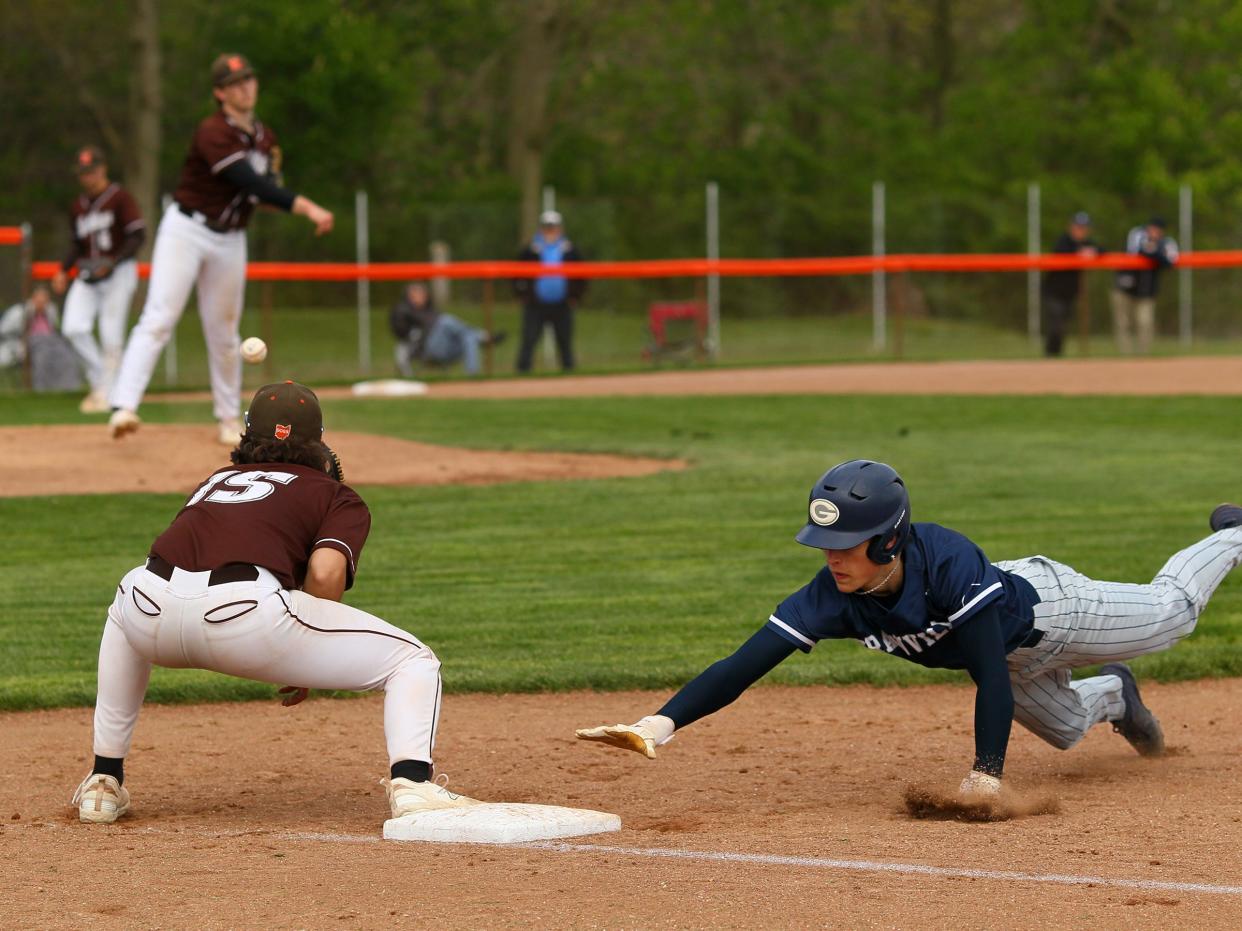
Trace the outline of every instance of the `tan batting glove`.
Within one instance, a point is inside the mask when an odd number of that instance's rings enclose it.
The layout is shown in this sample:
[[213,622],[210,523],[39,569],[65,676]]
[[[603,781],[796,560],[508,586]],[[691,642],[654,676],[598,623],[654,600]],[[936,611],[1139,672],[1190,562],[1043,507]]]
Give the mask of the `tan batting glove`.
[[633,725],[617,724],[576,730],[576,736],[583,740],[603,742],[609,745],[641,753],[653,760],[656,756],[655,748],[664,744],[674,738],[675,724],[668,716],[652,715],[643,718]]
[[958,792],[959,796],[963,801],[972,802],[981,802],[994,799],[1000,794],[1001,782],[999,778],[973,769],[960,785]]

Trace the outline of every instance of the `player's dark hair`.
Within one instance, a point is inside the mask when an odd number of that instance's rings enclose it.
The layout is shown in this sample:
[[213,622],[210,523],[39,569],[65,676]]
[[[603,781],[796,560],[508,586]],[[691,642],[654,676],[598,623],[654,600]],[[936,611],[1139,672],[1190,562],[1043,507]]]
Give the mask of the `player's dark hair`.
[[257,439],[244,434],[238,445],[230,454],[231,461],[238,465],[262,463],[277,463],[296,464],[327,472],[330,456],[327,448],[321,441],[299,442]]

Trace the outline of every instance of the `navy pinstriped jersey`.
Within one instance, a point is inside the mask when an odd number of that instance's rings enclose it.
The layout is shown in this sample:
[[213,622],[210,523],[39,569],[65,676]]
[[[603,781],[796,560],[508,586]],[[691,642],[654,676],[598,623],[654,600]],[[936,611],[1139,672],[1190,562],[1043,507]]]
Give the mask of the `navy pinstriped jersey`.
[[993,566],[979,547],[958,532],[930,523],[914,523],[904,553],[904,581],[901,593],[885,598],[840,592],[828,567],[821,570],[810,583],[781,602],[766,625],[806,653],[821,639],[857,639],[869,648],[884,651],[927,667],[962,669],[966,664],[953,632],[985,608],[996,606],[1008,652],[1020,646],[1032,629],[1033,607],[1040,599],[1028,581]]

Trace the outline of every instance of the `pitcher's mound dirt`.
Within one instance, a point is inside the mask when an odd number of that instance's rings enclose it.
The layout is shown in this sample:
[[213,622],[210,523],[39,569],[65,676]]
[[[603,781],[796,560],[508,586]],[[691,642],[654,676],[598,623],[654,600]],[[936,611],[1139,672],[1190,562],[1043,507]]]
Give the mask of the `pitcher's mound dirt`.
[[[216,442],[214,425],[146,424],[136,433],[120,441],[111,440],[102,424],[0,427],[0,497],[127,492],[188,493],[212,471],[228,464],[229,449]],[[685,468],[685,461],[592,454],[474,450],[434,445],[369,434],[332,431],[332,445],[342,459],[349,484],[411,485],[484,484],[519,481],[564,480],[646,475],[663,470]]]

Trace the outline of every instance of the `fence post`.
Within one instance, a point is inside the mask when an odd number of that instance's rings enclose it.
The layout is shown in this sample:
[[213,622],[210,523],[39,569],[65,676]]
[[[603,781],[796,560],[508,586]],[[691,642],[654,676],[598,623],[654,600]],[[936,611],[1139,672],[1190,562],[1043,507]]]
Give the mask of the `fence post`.
[[[553,331],[545,327],[543,331],[540,351],[544,367],[552,371],[555,359],[555,344]],[[555,186],[546,183],[542,188],[541,211],[556,210],[556,195]],[[536,281],[532,280],[531,285],[533,290]],[[540,228],[536,222],[536,229]]]
[[[872,272],[873,348],[878,351],[882,351],[886,348],[887,314],[887,280],[885,270],[878,268]],[[874,181],[872,188],[872,255],[882,259],[886,254],[886,194],[885,181]]]
[[[358,366],[361,374],[369,374],[371,367],[370,308],[370,278],[360,276],[357,281]],[[364,271],[369,262],[369,231],[368,194],[366,190],[357,190],[355,197],[356,237],[356,261],[360,271]]]
[[491,277],[483,281],[483,303],[484,329],[489,335],[484,345],[484,370],[486,375],[491,376],[494,370],[494,340],[490,337],[495,331],[493,318],[494,304],[494,281]]
[[[1192,268],[1182,266],[1179,270],[1179,330],[1180,340],[1183,346],[1190,346],[1193,339],[1193,289]],[[1187,253],[1193,250],[1193,192],[1189,184],[1182,184],[1179,193],[1179,231],[1181,249]]]
[[[708,274],[706,280],[706,295],[708,322],[708,347],[709,359],[718,360],[720,349],[720,276],[714,272]],[[719,190],[717,182],[711,181],[706,184],[706,256],[709,261],[718,261],[720,257],[719,214]]]
[[[1028,185],[1027,209],[1028,253],[1033,258],[1041,254],[1041,190],[1038,182],[1033,182]],[[1028,332],[1032,346],[1038,346],[1041,337],[1040,300],[1039,288],[1040,274],[1038,269],[1032,268],[1028,271],[1027,290],[1028,316]]]
[[[20,226],[22,239],[19,251],[19,301],[24,305],[30,294],[33,284],[33,230],[30,222],[23,222]],[[22,339],[23,345],[22,374],[22,385],[25,390],[30,390],[32,386],[31,356],[25,318],[23,317]]]

